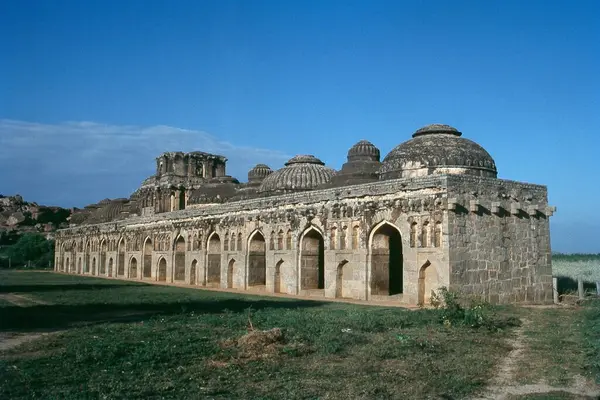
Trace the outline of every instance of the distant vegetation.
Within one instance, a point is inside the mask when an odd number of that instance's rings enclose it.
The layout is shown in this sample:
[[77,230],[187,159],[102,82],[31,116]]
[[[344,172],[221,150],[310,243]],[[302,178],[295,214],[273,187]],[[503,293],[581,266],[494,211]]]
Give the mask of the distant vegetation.
[[589,282],[596,282],[600,281],[600,254],[565,254],[557,253],[552,255],[552,259],[553,275],[559,277],[567,277],[575,280],[579,278]]
[[0,232],[0,268],[27,268],[38,269],[53,268],[52,261],[54,258],[54,240],[48,240],[43,234],[27,232],[19,234],[13,231],[7,232]]

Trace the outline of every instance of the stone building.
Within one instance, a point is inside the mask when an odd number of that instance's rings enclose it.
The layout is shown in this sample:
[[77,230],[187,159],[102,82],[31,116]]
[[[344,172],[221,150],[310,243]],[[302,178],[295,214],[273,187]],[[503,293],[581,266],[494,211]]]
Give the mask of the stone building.
[[497,178],[496,164],[487,151],[450,126],[435,124],[417,130],[411,139],[395,147],[381,162],[379,150],[368,141],[360,141],[348,151],[348,161],[336,172],[312,155],[295,156],[276,172],[261,163],[249,171],[247,184],[226,175],[226,158],[206,153],[165,153],[158,158],[156,172],[130,198],[104,202],[73,216],[71,227],[57,233],[55,271],[122,278],[175,282],[202,287],[220,287],[255,292],[269,292],[329,298],[347,298],[374,301],[395,301],[406,304],[428,303],[431,291],[443,286],[475,295],[493,303],[552,303],[552,279],[549,219],[555,209],[547,205],[547,187]]

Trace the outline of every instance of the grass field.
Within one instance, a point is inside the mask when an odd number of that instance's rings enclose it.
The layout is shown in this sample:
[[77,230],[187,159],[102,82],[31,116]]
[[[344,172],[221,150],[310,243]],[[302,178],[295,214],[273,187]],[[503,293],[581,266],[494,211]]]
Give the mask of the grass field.
[[[527,343],[527,352],[519,364],[520,372],[518,384],[537,383],[542,379],[551,384],[568,385],[578,376],[598,379],[600,344],[600,307],[595,306],[557,309],[530,309],[507,307],[486,310],[497,322],[510,315],[525,322],[524,326],[499,329],[474,328],[460,323],[442,323],[442,310],[411,310],[236,294],[40,272],[0,272],[0,334],[52,331],[56,333],[0,352],[0,399],[163,398],[264,399],[388,399],[465,398],[484,390],[498,373],[498,366],[515,350],[511,341],[521,332]],[[248,334],[249,319],[256,331]],[[254,334],[273,329],[268,335]]]
[[575,280],[581,278],[588,282],[600,282],[600,254],[553,254],[552,261],[553,275],[559,277],[567,277]]

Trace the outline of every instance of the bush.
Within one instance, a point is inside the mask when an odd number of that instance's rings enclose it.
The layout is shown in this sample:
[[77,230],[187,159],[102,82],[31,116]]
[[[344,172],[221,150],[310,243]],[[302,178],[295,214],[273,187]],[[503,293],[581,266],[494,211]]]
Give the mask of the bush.
[[43,235],[36,233],[25,233],[20,236],[16,243],[4,249],[2,258],[5,259],[0,263],[0,267],[4,268],[8,267],[8,260],[10,257],[10,264],[12,268],[16,268],[29,267],[38,269],[41,268],[47,268],[52,265],[54,254],[54,241],[46,239]]
[[441,287],[437,292],[432,292],[431,303],[437,311],[439,309],[441,322],[446,326],[459,325],[468,326],[474,328],[485,328],[492,331],[496,331],[520,325],[520,320],[515,317],[502,317],[497,315],[493,307],[488,303],[472,298],[468,299],[457,292],[451,291],[445,287]]

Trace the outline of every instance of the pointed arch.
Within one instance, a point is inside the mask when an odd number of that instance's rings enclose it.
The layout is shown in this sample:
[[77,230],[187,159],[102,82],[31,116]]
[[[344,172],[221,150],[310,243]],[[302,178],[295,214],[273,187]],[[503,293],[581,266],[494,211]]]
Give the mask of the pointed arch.
[[142,264],[142,278],[151,278],[152,272],[152,256],[154,247],[153,246],[153,242],[150,236],[146,236],[143,243]]
[[100,254],[99,271],[99,275],[104,275],[106,274],[107,252],[108,242],[106,238],[103,238],[100,243]]
[[248,243],[248,286],[266,286],[266,241],[262,231],[256,230],[250,235]]
[[359,244],[360,228],[358,225],[354,225],[352,229],[352,249],[355,250],[359,248]]
[[269,250],[274,251],[275,249],[275,235],[276,235],[274,230],[272,230],[270,235],[269,238]]
[[137,268],[137,261],[136,257],[131,257],[131,258],[129,262],[129,278],[137,278],[138,273]]
[[207,286],[218,287],[220,286],[221,276],[221,256],[222,252],[221,247],[221,239],[215,230],[209,236],[207,240],[206,282]]
[[158,261],[157,268],[157,272],[156,276],[158,281],[166,281],[167,275],[167,262],[165,258],[164,257],[160,257]]
[[369,236],[369,274],[368,274],[370,294],[384,296],[403,293],[403,265],[402,242],[401,232],[398,227],[387,221],[382,221],[371,229]]
[[436,221],[434,227],[434,239],[433,241],[434,247],[441,247],[442,239],[442,225],[441,221]]
[[117,247],[118,247],[117,268],[117,276],[124,276],[125,274],[125,256],[127,243],[124,237],[121,237],[119,240]]
[[243,252],[242,245],[242,234],[243,233],[239,232],[237,238],[237,251],[241,252],[242,250]]
[[277,250],[284,250],[284,233],[282,229],[280,229],[277,234]]
[[324,259],[324,237],[322,232],[312,225],[302,232],[300,239],[300,290],[319,290],[325,288]]
[[113,272],[113,258],[111,257],[108,262],[108,267],[107,276],[112,276]]
[[337,228],[336,226],[332,226],[334,227],[330,228],[330,250],[336,250],[337,248],[337,243],[338,239],[337,234]]
[[345,224],[340,230],[339,247],[340,250],[345,250],[347,246],[346,242],[347,240],[347,234],[348,228]]
[[425,221],[422,225],[421,240],[421,247],[429,247],[430,245],[430,226],[429,221]]
[[348,265],[349,261],[345,259],[338,264],[336,272],[336,288],[335,297],[337,298],[352,297],[347,295],[349,291],[348,284],[345,285],[344,283],[350,280],[351,276],[350,266]]
[[231,288],[230,289],[234,287],[234,281],[235,267],[236,261],[235,259],[231,259],[228,264],[227,273],[227,288]]
[[274,282],[274,293],[285,293],[282,288],[283,287],[282,282],[283,284],[282,275],[282,271],[284,264],[284,260],[280,259],[277,263],[275,267]]
[[413,247],[417,247],[417,240],[418,232],[417,234],[418,228],[417,222],[412,222],[410,226],[410,247],[415,248]]
[[88,240],[86,244],[85,256],[84,261],[84,269],[81,273],[89,273],[91,266],[91,261],[92,245],[91,240]]
[[430,303],[431,293],[433,290],[437,289],[438,285],[438,279],[437,272],[428,259],[419,269],[418,284],[418,305],[426,305]]
[[186,247],[186,243],[185,239],[183,235],[178,235],[174,243],[175,257],[174,280],[179,281],[185,280],[185,263]]

